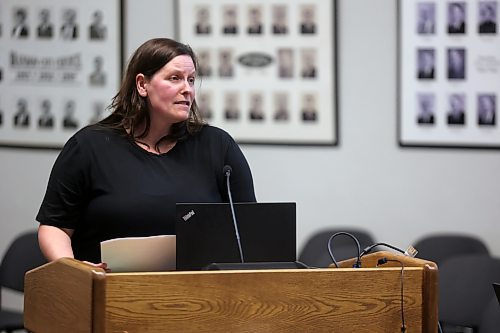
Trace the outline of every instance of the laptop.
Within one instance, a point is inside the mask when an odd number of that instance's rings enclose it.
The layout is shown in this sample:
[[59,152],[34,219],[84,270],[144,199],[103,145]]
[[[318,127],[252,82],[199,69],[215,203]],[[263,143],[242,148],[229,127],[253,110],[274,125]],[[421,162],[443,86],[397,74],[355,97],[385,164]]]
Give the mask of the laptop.
[[500,305],[500,283],[493,283],[493,285],[498,301]]
[[[177,203],[176,208],[176,269],[181,271],[190,270],[201,270],[214,263],[241,263],[239,248],[229,203]],[[249,263],[268,262],[296,262],[296,203],[235,203],[234,207],[241,243],[244,261]]]

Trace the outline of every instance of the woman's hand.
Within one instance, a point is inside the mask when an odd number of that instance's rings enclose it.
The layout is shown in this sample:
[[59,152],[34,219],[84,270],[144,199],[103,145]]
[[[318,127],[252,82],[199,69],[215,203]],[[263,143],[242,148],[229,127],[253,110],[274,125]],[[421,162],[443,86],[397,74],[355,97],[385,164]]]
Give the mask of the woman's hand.
[[94,263],[86,261],[82,261],[85,263],[95,267],[104,269],[108,274],[112,270],[107,267],[107,263]]

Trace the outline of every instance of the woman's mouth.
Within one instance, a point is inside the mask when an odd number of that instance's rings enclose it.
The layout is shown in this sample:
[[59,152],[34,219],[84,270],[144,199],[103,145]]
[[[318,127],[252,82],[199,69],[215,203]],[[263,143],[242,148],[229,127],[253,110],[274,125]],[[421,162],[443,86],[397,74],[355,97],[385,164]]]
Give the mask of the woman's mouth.
[[189,107],[191,104],[191,102],[187,100],[182,100],[184,101],[178,101],[174,102],[174,104],[179,105],[183,105]]

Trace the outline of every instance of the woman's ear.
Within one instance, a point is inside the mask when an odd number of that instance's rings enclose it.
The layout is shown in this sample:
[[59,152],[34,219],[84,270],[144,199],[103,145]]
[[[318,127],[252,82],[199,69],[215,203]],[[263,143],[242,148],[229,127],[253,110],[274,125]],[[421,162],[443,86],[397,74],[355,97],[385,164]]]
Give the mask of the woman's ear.
[[140,96],[145,97],[147,96],[147,92],[146,85],[147,83],[144,74],[140,73],[136,75],[136,88]]

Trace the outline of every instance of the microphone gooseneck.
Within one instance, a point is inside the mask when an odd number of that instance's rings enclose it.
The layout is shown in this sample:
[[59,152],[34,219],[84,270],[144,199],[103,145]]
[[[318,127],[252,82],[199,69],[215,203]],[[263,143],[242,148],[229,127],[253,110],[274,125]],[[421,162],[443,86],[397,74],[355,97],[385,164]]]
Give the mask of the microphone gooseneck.
[[227,165],[226,164],[223,168],[223,173],[226,179],[227,189],[229,200],[232,216],[233,223],[235,231],[236,238],[239,250],[239,252],[241,263],[244,263],[244,258],[241,243],[236,217],[234,209],[234,206],[231,193],[230,184],[230,177],[232,170],[231,166]]

